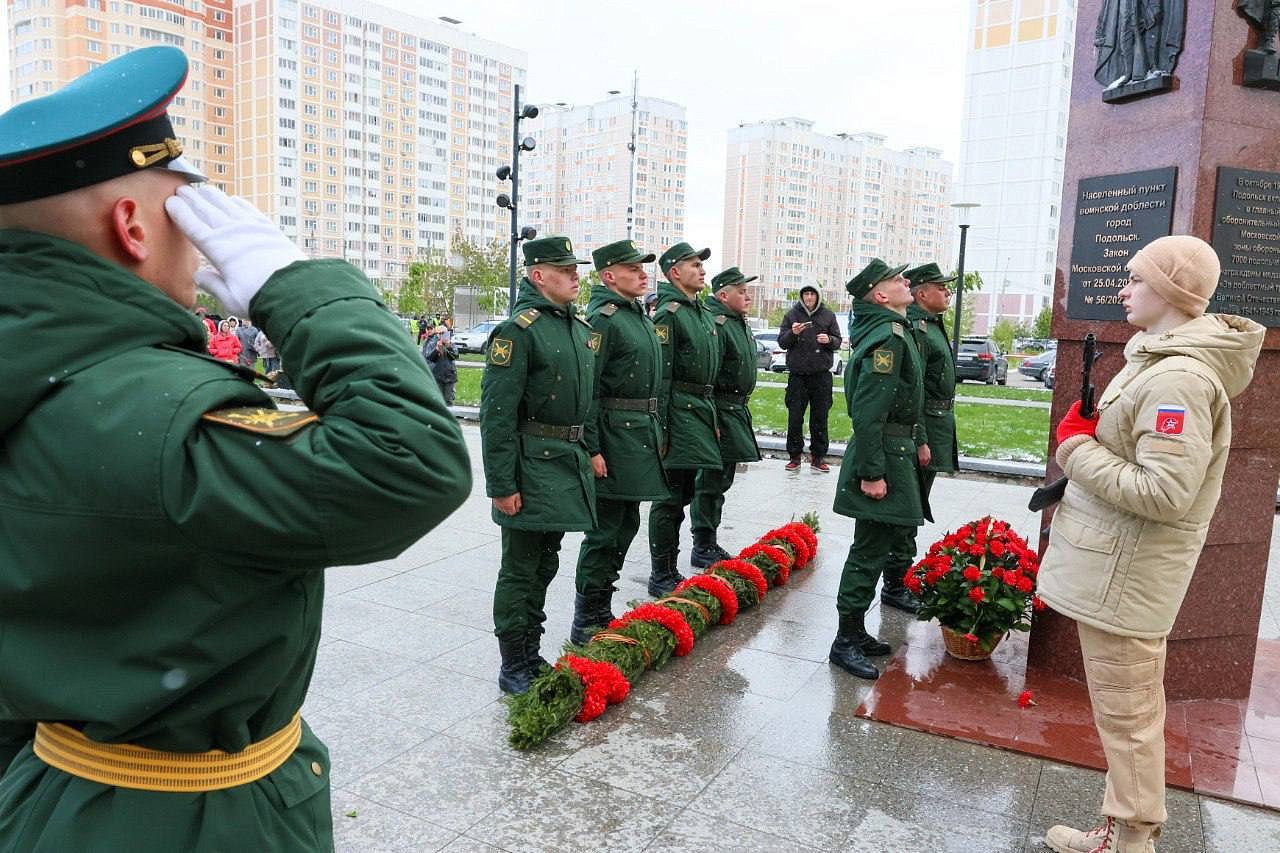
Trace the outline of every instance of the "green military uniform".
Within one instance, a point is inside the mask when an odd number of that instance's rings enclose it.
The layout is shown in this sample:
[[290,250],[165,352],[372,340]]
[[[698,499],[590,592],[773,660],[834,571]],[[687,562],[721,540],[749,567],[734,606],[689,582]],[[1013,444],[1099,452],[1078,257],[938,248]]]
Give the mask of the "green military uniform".
[[[194,771],[212,749],[237,755],[292,727],[307,691],[320,639],[325,566],[384,560],[402,551],[460,506],[472,484],[465,444],[418,351],[360,271],[340,261],[299,261],[273,273],[252,299],[252,320],[276,342],[308,411],[279,412],[245,369],[207,357],[203,322],[152,283],[70,241],[27,230],[0,230],[0,340],[9,354],[0,365],[0,728],[0,849],[28,851],[332,851],[328,751],[303,722],[298,742],[267,775],[217,790],[157,791],[153,773],[110,782],[96,781],[31,741],[57,727],[87,750],[142,748],[177,754],[168,760]],[[31,141],[23,127],[89,135],[79,173],[53,176],[52,194],[83,188],[151,165],[130,160],[130,146],[173,152],[172,130],[162,110],[186,76],[186,57],[171,47],[137,51],[98,68],[69,88],[0,116],[0,204],[7,204],[51,163],[30,159],[36,144],[8,165],[9,143]],[[28,115],[65,93],[48,123]],[[163,123],[162,136],[137,136],[151,122]],[[129,111],[91,126],[115,105]],[[132,112],[153,115],[138,125]],[[122,76],[132,83],[118,98]]]
[[[662,433],[658,420],[657,400],[662,380],[662,353],[654,327],[638,302],[601,285],[593,287],[588,310],[595,361],[592,406],[587,418],[586,446],[589,456],[602,455],[607,467],[607,476],[596,480],[596,526],[584,536],[577,565],[575,631],[609,622],[611,596],[624,560],[640,524],[640,502],[665,498],[669,492],[661,460]],[[650,263],[655,255],[640,252],[629,239],[606,245],[592,253],[598,271],[615,264]],[[580,632],[575,641],[587,639]]]
[[[670,487],[670,497],[652,504],[649,522],[650,550],[655,572],[674,576],[679,549],[679,534],[686,506],[692,501],[698,469],[718,469],[722,466],[717,435],[718,422],[713,393],[719,366],[718,329],[708,309],[700,300],[686,296],[676,285],[666,280],[659,285],[654,320],[656,333],[662,347],[664,379],[658,405],[666,446],[664,461]],[[688,243],[680,243],[665,252],[659,261],[664,273],[679,262],[696,256],[705,260],[710,250],[695,251]]]
[[[925,436],[931,452],[931,460],[923,475],[924,494],[927,501],[937,473],[954,473],[958,468],[958,448],[954,415],[955,369],[953,354],[942,317],[913,304],[909,306],[907,315],[923,363],[924,381],[924,423]],[[923,284],[944,284],[954,281],[955,277],[945,277],[935,263],[930,263],[907,271],[903,274],[916,286]]]
[[[594,359],[590,326],[570,304],[562,306],[549,301],[526,276],[521,282],[513,316],[492,331],[482,385],[480,419],[487,495],[492,499],[521,494],[522,508],[510,517],[493,508],[491,517],[501,528],[502,561],[494,593],[493,616],[506,671],[510,652],[513,671],[519,671],[516,647],[525,644],[524,662],[538,665],[537,644],[542,631],[546,590],[557,570],[560,544],[565,532],[590,530],[596,525],[594,480],[584,442],[586,425],[593,396]],[[553,236],[524,242],[525,267],[541,264],[564,266],[587,262],[575,258],[568,238]]]
[[[695,549],[715,549],[725,496],[734,481],[737,463],[759,461],[761,457],[748,404],[757,381],[757,353],[754,336],[742,316],[727,308],[713,293],[704,300],[718,331],[720,366],[716,377],[714,395],[720,434],[719,445],[722,467],[701,469],[696,476],[694,496],[690,507],[691,525]],[[749,283],[758,277],[746,277],[734,266],[712,278],[713,291]]]
[[[922,493],[917,447],[925,442],[925,432],[919,428],[923,415],[922,365],[915,342],[902,315],[870,302],[857,301],[850,333],[851,351],[845,377],[846,404],[855,432],[841,467],[834,507],[835,512],[857,519],[854,541],[845,564],[837,598],[837,610],[842,614],[862,614],[869,608],[880,573],[904,575],[915,556],[915,532],[929,512]],[[887,495],[876,501],[861,492],[861,482],[886,479]],[[879,277],[863,290],[902,271],[873,269]]]

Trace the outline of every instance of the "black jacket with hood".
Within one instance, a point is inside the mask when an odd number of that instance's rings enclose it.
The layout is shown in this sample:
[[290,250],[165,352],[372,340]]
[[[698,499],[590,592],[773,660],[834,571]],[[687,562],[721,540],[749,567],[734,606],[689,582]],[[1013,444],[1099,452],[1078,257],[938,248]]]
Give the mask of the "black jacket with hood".
[[[841,344],[841,335],[836,315],[823,304],[821,294],[815,286],[807,285],[800,289],[800,299],[787,313],[783,319],[778,336],[779,347],[787,351],[786,362],[789,371],[798,374],[816,374],[831,371],[835,354]],[[804,304],[803,297],[806,292],[813,292],[819,298],[811,312]],[[792,333],[793,323],[810,323],[799,335]],[[827,344],[819,344],[817,338],[818,333],[825,333],[830,337]]]

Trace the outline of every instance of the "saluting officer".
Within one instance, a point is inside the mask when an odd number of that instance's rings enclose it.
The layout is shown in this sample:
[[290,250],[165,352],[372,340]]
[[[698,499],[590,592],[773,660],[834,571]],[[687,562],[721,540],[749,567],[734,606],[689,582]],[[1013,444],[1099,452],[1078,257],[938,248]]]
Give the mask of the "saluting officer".
[[546,591],[558,568],[558,554],[565,531],[588,531],[596,525],[594,477],[585,444],[585,426],[591,405],[594,368],[590,326],[574,309],[579,287],[578,260],[568,237],[550,236],[524,242],[523,249],[527,275],[521,281],[513,316],[493,330],[482,383],[480,418],[487,495],[493,500],[492,518],[501,528],[501,564],[494,595],[494,623],[502,660],[497,684],[506,693],[523,693],[545,662],[539,655]]
[[701,469],[696,476],[695,492],[690,511],[693,542],[692,565],[705,568],[728,553],[718,545],[717,533],[726,493],[733,483],[738,462],[753,462],[761,460],[748,403],[757,381],[757,351],[754,337],[745,319],[752,300],[748,286],[757,276],[746,277],[737,267],[730,267],[712,278],[713,294],[706,299],[706,305],[714,319],[719,343],[720,366],[716,377],[714,395],[720,433],[719,444],[722,467]]
[[[300,717],[320,639],[326,567],[386,559],[400,552],[460,506],[472,486],[465,444],[413,342],[361,272],[339,260],[310,261],[272,222],[245,201],[187,183],[204,180],[186,160],[165,109],[187,79],[188,59],[174,47],[153,47],[130,52],[89,72],[65,88],[0,114],[0,399],[0,733],[0,849],[28,853],[333,849],[328,752]],[[308,412],[280,412],[245,368],[208,357],[204,323],[193,313],[197,284],[275,341]],[[212,266],[197,273],[200,250]]]
[[589,641],[591,628],[606,625],[612,618],[611,599],[624,559],[640,525],[640,502],[665,498],[669,494],[660,456],[662,441],[657,405],[662,376],[662,353],[654,327],[638,300],[646,292],[648,279],[643,265],[656,259],[653,254],[640,251],[630,239],[607,244],[591,253],[602,283],[593,287],[588,309],[592,330],[590,337],[595,353],[595,377],[592,409],[587,419],[586,444],[596,481],[597,526],[586,533],[579,555],[576,578],[575,612],[570,638],[575,644]]
[[650,510],[649,533],[652,568],[648,586],[650,596],[666,596],[683,578],[678,569],[680,531],[687,505],[692,502],[698,470],[721,468],[716,410],[713,395],[719,360],[716,326],[708,309],[698,297],[705,285],[706,272],[702,263],[710,256],[710,249],[697,250],[683,241],[665,251],[658,262],[667,280],[659,284],[654,323],[663,354],[664,381],[659,398],[659,418],[664,427],[664,464],[670,487],[668,498],[654,502]]
[[863,623],[879,577],[896,572],[901,579],[914,559],[916,530],[930,514],[921,490],[920,469],[929,463],[930,453],[921,425],[923,410],[922,366],[913,336],[906,327],[906,310],[913,300],[906,278],[901,275],[906,265],[891,267],[876,258],[845,286],[854,299],[854,318],[850,330],[850,357],[845,378],[845,395],[854,435],[840,470],[834,511],[855,518],[855,535],[843,570],[837,598],[839,630],[830,652],[830,661],[854,675],[874,680],[880,673],[867,657],[890,654],[891,647],[868,634]]

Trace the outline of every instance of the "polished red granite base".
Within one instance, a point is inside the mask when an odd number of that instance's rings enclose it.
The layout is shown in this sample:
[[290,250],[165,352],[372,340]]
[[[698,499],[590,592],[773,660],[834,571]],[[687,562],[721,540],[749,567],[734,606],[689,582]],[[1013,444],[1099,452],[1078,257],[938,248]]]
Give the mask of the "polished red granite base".
[[[1009,637],[996,650],[990,661],[966,662],[947,657],[937,624],[915,623],[909,627],[907,638],[855,715],[895,725],[1097,769],[1106,768],[1084,683],[1026,667],[1027,641],[1023,633]],[[1280,810],[1280,641],[1258,641],[1250,698],[1242,700],[1196,700],[1169,702],[1166,729],[1167,784],[1199,793]],[[1016,700],[1024,690],[1031,690],[1037,704],[1023,709]]]

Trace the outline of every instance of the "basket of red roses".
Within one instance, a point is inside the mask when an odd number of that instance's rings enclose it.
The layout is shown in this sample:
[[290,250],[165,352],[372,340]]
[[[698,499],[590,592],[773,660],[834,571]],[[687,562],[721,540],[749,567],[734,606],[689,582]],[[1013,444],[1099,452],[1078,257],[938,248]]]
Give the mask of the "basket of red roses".
[[1029,631],[1031,612],[1045,607],[1035,593],[1039,562],[1037,555],[1007,523],[988,516],[965,525],[931,545],[926,556],[910,568],[904,578],[905,585],[923,602],[917,618],[923,621],[938,619],[949,655],[964,660],[987,659],[1010,630]]

